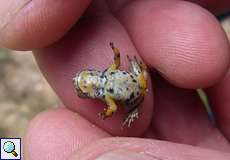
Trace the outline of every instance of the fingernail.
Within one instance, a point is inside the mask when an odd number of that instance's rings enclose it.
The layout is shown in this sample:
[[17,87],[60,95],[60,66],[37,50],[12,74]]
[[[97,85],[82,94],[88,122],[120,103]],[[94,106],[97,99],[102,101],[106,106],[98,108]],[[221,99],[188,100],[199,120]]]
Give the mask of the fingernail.
[[96,158],[96,160],[156,160],[156,158],[149,156],[143,153],[139,153],[127,151],[111,151],[113,152],[106,153]]
[[27,4],[32,0],[10,0],[6,1],[2,0],[1,2],[0,0],[0,30],[7,26],[8,23],[9,25],[10,19],[11,21],[18,12],[19,11]]

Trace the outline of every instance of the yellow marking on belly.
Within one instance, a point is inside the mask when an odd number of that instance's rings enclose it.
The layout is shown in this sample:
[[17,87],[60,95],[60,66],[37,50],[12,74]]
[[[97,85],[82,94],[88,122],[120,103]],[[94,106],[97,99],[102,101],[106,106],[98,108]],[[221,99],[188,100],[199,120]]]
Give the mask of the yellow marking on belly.
[[143,71],[138,77],[138,80],[139,84],[142,89],[142,93],[140,94],[145,95],[147,89],[147,85],[146,74],[145,76]]
[[104,112],[100,113],[100,117],[103,119],[107,118],[108,117],[112,116],[113,113],[116,112],[117,108],[117,106],[115,102],[111,97],[107,96],[106,95],[105,99],[107,106],[107,107]]

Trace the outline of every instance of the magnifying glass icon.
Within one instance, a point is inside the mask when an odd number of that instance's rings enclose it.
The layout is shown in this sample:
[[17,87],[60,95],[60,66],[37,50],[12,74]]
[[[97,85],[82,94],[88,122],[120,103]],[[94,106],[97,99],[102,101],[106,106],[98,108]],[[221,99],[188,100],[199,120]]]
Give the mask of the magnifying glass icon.
[[17,157],[18,155],[16,151],[15,150],[15,146],[13,142],[12,141],[8,141],[3,144],[3,148],[5,152],[10,153],[14,156]]

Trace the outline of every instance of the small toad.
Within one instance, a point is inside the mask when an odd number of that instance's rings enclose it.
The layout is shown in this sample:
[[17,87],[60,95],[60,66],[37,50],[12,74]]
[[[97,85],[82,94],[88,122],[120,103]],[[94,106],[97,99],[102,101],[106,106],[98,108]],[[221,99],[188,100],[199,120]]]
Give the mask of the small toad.
[[147,90],[147,70],[146,66],[135,57],[135,55],[133,59],[127,56],[130,63],[130,72],[119,70],[120,62],[120,53],[118,49],[114,47],[113,43],[110,43],[110,45],[114,54],[114,61],[112,65],[108,68],[103,71],[91,70],[85,70],[81,71],[73,78],[73,82],[76,90],[79,97],[86,98],[99,99],[103,101],[107,104],[107,108],[105,108],[103,112],[99,113],[99,116],[103,119],[112,116],[115,111],[116,113],[117,107],[116,102],[122,104],[128,113],[122,125],[123,128],[126,125],[130,126],[133,121],[138,118],[138,107],[143,100]]

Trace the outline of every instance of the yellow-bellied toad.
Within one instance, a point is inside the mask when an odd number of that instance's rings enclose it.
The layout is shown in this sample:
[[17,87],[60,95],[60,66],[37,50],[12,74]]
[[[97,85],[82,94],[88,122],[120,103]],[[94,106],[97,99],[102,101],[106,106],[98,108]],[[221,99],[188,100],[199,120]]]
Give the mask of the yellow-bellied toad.
[[138,107],[143,100],[147,89],[147,74],[146,67],[144,64],[137,60],[137,58],[131,59],[127,56],[130,63],[130,72],[124,71],[119,70],[120,62],[120,53],[118,49],[114,47],[113,43],[109,43],[112,49],[114,54],[114,63],[108,68],[102,72],[94,70],[84,70],[78,73],[73,79],[74,85],[79,97],[84,98],[95,98],[99,99],[103,101],[107,104],[107,108],[103,112],[99,114],[102,119],[109,117],[117,110],[117,106],[115,102],[121,103],[128,112],[128,114],[123,123],[122,127],[126,125],[130,126],[133,121],[138,118]]

